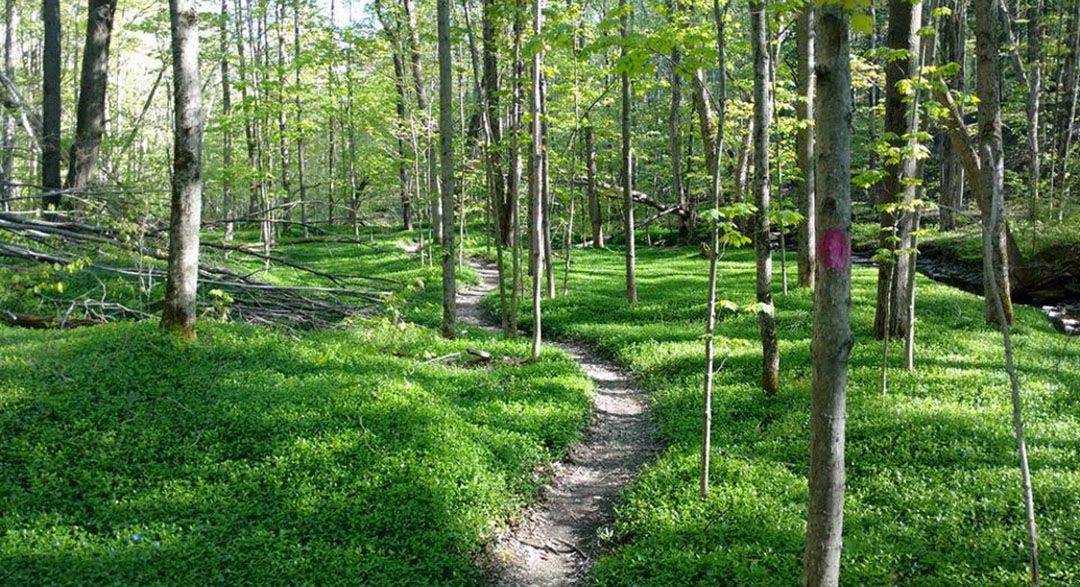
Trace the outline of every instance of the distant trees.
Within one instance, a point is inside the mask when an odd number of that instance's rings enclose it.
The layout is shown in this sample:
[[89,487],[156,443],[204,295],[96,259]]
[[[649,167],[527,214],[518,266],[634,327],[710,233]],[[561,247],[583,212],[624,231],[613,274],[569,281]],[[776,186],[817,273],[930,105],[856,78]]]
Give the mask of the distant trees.
[[201,207],[203,182],[202,173],[202,155],[203,127],[199,65],[199,42],[198,13],[195,0],[169,0],[173,62],[174,124],[174,156],[169,241],[167,287],[161,322],[161,329],[175,332],[182,338],[195,339],[196,295],[198,276]]

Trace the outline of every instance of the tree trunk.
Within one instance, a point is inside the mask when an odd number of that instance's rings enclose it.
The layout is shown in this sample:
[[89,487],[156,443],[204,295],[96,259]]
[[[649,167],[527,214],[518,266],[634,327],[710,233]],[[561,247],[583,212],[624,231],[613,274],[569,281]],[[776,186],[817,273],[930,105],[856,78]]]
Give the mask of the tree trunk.
[[508,195],[509,202],[510,236],[512,243],[512,282],[510,306],[510,332],[516,336],[518,329],[518,304],[522,285],[521,266],[521,240],[519,236],[519,206],[522,169],[520,150],[520,139],[522,118],[523,66],[521,58],[522,49],[523,17],[523,0],[514,0],[512,78],[512,102],[510,115],[510,129]]
[[[334,222],[335,211],[337,146],[336,123],[337,119],[336,112],[332,109],[327,118],[326,123],[328,134],[327,174],[328,178],[327,201],[327,223],[332,226]],[[336,44],[336,27],[335,20],[336,4],[335,0],[330,0],[330,36],[331,42]],[[328,59],[327,68],[327,79],[329,83],[329,88],[337,87],[336,78],[334,71],[334,63]]]
[[[632,194],[633,177],[631,139],[631,89],[629,71],[624,67],[621,76],[621,88],[622,179],[626,249],[626,292],[628,304],[637,304],[638,298],[636,280],[636,251],[634,217],[634,206]],[[630,9],[626,0],[620,0],[620,17],[621,55],[625,62],[628,53],[627,46],[628,42]]]
[[823,4],[816,11],[816,67],[817,76],[815,106],[816,147],[815,162],[818,185],[823,186],[816,203],[818,224],[813,337],[811,346],[812,368],[809,491],[803,582],[809,587],[836,587],[839,583],[845,485],[844,451],[845,443],[847,363],[853,342],[850,324],[851,254],[851,200],[850,196],[851,122],[852,114],[848,14],[839,4]]
[[76,135],[70,151],[68,176],[65,185],[66,189],[81,190],[90,184],[96,169],[105,122],[105,105],[107,86],[109,53],[113,23],[117,0],[90,0],[76,121]]
[[[278,74],[277,87],[278,150],[280,167],[281,195],[277,200],[277,205],[283,205],[284,219],[287,221],[291,219],[291,209],[290,154],[288,144],[288,114],[286,110],[286,79],[284,53],[285,46],[284,15],[284,0],[278,0],[276,7],[276,20],[275,24],[277,69]],[[287,225],[277,225],[284,229]]]
[[765,395],[775,395],[779,389],[779,356],[772,291],[772,251],[769,213],[770,203],[770,187],[769,136],[771,129],[771,106],[769,76],[770,63],[766,32],[766,14],[764,1],[754,1],[750,6],[751,37],[754,71],[753,91],[754,95],[754,121],[753,154],[754,164],[753,187],[757,210],[754,237],[757,262],[756,298],[761,307],[758,313],[763,354],[762,373],[762,387]]
[[[14,195],[14,168],[16,113],[6,112],[2,118],[2,127],[0,162],[0,210],[9,210],[10,202]],[[9,80],[15,80],[15,65],[17,45],[15,38],[18,26],[18,16],[15,0],[5,0],[5,19],[4,23],[5,35],[3,71]]]
[[[682,75],[679,70],[682,56],[678,45],[672,47],[670,54],[671,70],[670,78],[671,98],[668,129],[672,176],[671,180],[672,200],[679,206],[680,212],[678,216],[678,235],[679,243],[685,245],[691,244],[693,237],[692,217],[690,213],[691,204],[683,187],[681,122],[682,96]],[[674,16],[682,12],[679,0],[671,0],[668,5]],[[679,25],[681,21],[673,24]]]
[[[918,73],[920,46],[917,33],[921,27],[922,5],[905,0],[889,0],[889,21],[886,44],[891,51],[907,51],[907,58],[886,61],[885,131],[891,148],[901,153],[895,162],[887,162],[885,167],[884,192],[879,200],[882,205],[910,203],[914,199],[916,158],[912,155],[902,153],[913,146],[916,141],[912,138],[918,129],[918,116],[913,114],[900,85],[905,80],[914,80]],[[891,258],[886,258],[879,262],[877,304],[875,315],[875,335],[881,337],[887,324],[893,335],[901,335],[906,329],[906,310],[910,293],[907,288],[909,271],[913,270],[909,255],[901,254]],[[910,248],[912,214],[884,209],[880,213],[880,248],[893,252]],[[890,312],[886,314],[884,301],[887,295],[891,297]],[[896,279],[891,279],[894,263],[896,267]]]
[[234,215],[233,211],[232,178],[233,174],[232,165],[232,136],[231,127],[232,105],[231,83],[228,56],[228,0],[222,0],[220,12],[220,48],[221,52],[220,69],[222,89],[222,117],[227,122],[223,125],[222,134],[223,165],[222,178],[222,216],[226,220],[224,230],[224,242],[228,243],[233,240],[234,225],[232,221]]
[[[955,213],[964,208],[964,170],[960,157],[950,140],[945,140],[942,150],[940,208],[939,215],[941,231],[947,231],[956,229]],[[957,63],[960,67],[960,72],[946,80],[950,88],[962,92],[965,88],[965,78],[964,71],[966,47],[966,29],[968,0],[952,0],[952,14],[941,17],[941,30],[940,35],[943,63]]]
[[993,267],[993,273],[984,273],[984,291],[986,295],[986,316],[989,321],[996,322],[999,316],[992,301],[991,291],[998,292],[1002,305],[1006,324],[1012,324],[1014,316],[1009,279],[1009,260],[1003,198],[993,198],[994,193],[1004,193],[1004,162],[1000,91],[1001,85],[1000,64],[997,57],[1000,29],[998,22],[1000,15],[998,0],[979,0],[976,6],[977,95],[979,99],[978,122],[980,141],[979,157],[980,161],[982,190],[982,222],[993,231],[994,257],[989,267]]
[[[424,116],[428,117],[429,103],[423,73],[420,50],[419,36],[416,21],[415,7],[412,0],[402,0],[402,5],[406,14],[407,38],[410,54],[411,69],[413,77],[418,111]],[[440,195],[438,164],[434,154],[432,134],[433,130],[430,122],[424,122],[425,129],[426,157],[428,161],[428,196],[431,201],[431,223],[435,241],[441,244],[443,237],[443,204]]]
[[202,190],[202,133],[201,88],[199,78],[199,45],[198,14],[195,0],[170,0],[174,90],[174,174],[172,187],[167,286],[160,328],[173,332],[186,339],[195,339],[196,299],[199,258],[199,236]]
[[296,140],[297,177],[299,192],[299,202],[304,238],[310,236],[308,224],[307,191],[305,157],[305,143],[303,135],[303,105],[301,95],[302,84],[301,75],[300,11],[300,3],[295,3],[293,9],[294,74],[295,76]]
[[[713,220],[710,232],[709,271],[705,341],[706,364],[703,394],[701,466],[699,476],[699,495],[704,498],[708,496],[711,449],[712,400],[715,371],[714,361],[715,355],[715,339],[718,269],[718,261],[720,245],[720,229],[719,214],[722,201],[722,181],[719,173],[715,173],[711,178],[712,204],[716,216]],[[716,169],[719,170],[724,148],[724,125],[726,117],[726,77],[721,75],[719,84],[718,99],[718,132],[716,146]],[[714,19],[717,29],[718,71],[726,71],[726,50],[724,13],[720,7],[719,0],[713,0]]]
[[587,194],[592,232],[593,247],[600,249],[605,247],[603,227],[602,210],[600,205],[597,184],[597,171],[594,130],[593,126],[589,123],[583,130],[585,143],[587,178]]
[[44,42],[43,49],[43,95],[42,124],[43,128],[42,157],[42,184],[43,192],[42,207],[47,210],[58,209],[63,205],[59,191],[62,187],[61,178],[61,70],[62,64],[60,6],[59,0],[44,0],[43,9]]
[[816,268],[815,255],[815,207],[814,129],[812,125],[814,118],[814,89],[815,85],[814,64],[815,39],[814,20],[814,2],[806,2],[798,16],[797,25],[798,60],[797,73],[798,80],[796,110],[800,124],[796,139],[796,149],[801,178],[798,195],[799,212],[805,217],[798,230],[798,286],[814,289]]
[[453,81],[450,30],[450,0],[437,0],[439,83],[439,128],[442,196],[442,218],[442,235],[442,277],[443,309],[442,332],[445,338],[455,338],[456,308],[454,210]]
[[[530,104],[532,144],[529,159],[530,246],[531,265],[533,269],[532,296],[532,357],[537,360],[540,355],[542,333],[541,320],[541,304],[542,282],[544,278],[543,253],[545,241],[543,217],[545,213],[542,179],[543,165],[542,84],[543,50],[533,52],[531,66],[531,79]],[[534,0],[533,31],[534,38],[540,38],[543,25],[543,0]]]

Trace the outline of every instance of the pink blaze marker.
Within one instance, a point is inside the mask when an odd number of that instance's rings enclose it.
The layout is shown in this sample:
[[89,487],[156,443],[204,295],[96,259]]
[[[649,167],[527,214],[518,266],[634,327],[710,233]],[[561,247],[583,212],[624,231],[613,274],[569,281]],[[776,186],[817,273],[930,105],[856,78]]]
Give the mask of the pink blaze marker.
[[845,232],[836,228],[825,231],[818,242],[817,257],[826,268],[834,270],[844,269],[849,265],[851,258],[851,250],[849,238]]

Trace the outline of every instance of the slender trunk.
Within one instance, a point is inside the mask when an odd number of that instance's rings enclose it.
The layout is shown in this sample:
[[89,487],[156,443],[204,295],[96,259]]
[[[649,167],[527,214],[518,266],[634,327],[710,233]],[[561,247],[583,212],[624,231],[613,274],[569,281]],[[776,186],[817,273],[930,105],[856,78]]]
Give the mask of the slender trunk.
[[[671,72],[670,77],[671,99],[668,122],[669,145],[671,162],[671,181],[672,201],[679,205],[678,224],[678,237],[680,244],[689,245],[693,237],[690,212],[690,204],[683,189],[681,122],[682,98],[682,76],[679,70],[682,57],[681,51],[676,44],[670,51]],[[669,5],[673,17],[681,15],[681,8],[679,0],[670,0]]]
[[442,279],[443,309],[442,332],[444,337],[453,339],[455,335],[456,309],[454,210],[453,94],[451,45],[450,34],[450,0],[437,0],[439,83],[439,128],[442,196],[442,217],[434,221],[442,220]]
[[753,178],[755,201],[757,208],[754,236],[757,261],[756,296],[761,308],[758,313],[763,354],[762,373],[762,388],[766,395],[775,395],[779,389],[779,356],[772,291],[772,253],[769,215],[770,205],[770,170],[768,141],[771,128],[771,107],[769,77],[770,61],[766,35],[766,14],[764,2],[759,0],[751,3],[751,39],[754,68],[754,117],[755,123],[753,143],[754,173]]
[[[542,256],[544,260],[545,283],[547,288],[547,296],[550,300],[556,297],[554,266],[554,253],[552,235],[553,195],[550,189],[549,160],[549,127],[547,119],[547,77],[541,68],[540,76],[541,80],[540,93],[541,143],[541,168],[540,172],[542,198],[541,203],[543,210],[541,215],[543,236]],[[544,56],[541,52],[542,61]]]
[[523,0],[515,0],[513,28],[512,88],[512,102],[510,116],[510,130],[508,194],[509,203],[510,235],[512,243],[512,281],[510,311],[510,330],[515,336],[518,331],[518,306],[522,284],[520,224],[519,212],[520,188],[522,169],[520,150],[520,138],[522,117],[523,67],[521,58],[523,25]]
[[[286,72],[284,57],[285,44],[284,17],[284,0],[278,0],[276,7],[276,18],[275,27],[276,37],[277,99],[278,145],[280,169],[281,195],[276,201],[284,207],[283,214],[286,221],[291,220],[291,206],[290,153],[288,143],[288,114],[286,110]],[[284,230],[287,225],[280,225],[280,230]]]
[[[10,202],[14,195],[14,161],[16,134],[16,115],[12,113],[5,113],[1,120],[3,125],[0,149],[2,149],[0,164],[0,210],[9,210]],[[5,19],[4,24],[5,34],[3,71],[9,80],[15,80],[15,66],[17,46],[15,37],[18,29],[18,16],[15,0],[5,0]]]
[[44,0],[43,13],[44,38],[42,67],[43,81],[43,94],[42,125],[43,129],[42,154],[42,184],[43,192],[42,207],[47,210],[58,209],[63,205],[59,191],[62,187],[61,178],[61,70],[62,64],[60,6],[59,0]]
[[438,164],[434,151],[433,128],[429,114],[429,104],[422,66],[415,8],[412,0],[402,0],[402,5],[406,14],[407,38],[418,111],[425,116],[423,128],[425,129],[426,158],[428,162],[428,196],[430,200],[431,223],[435,241],[441,244],[443,237],[443,204],[440,195]]
[[814,128],[812,124],[815,115],[813,106],[815,81],[814,66],[815,36],[814,23],[814,2],[806,2],[798,16],[796,33],[798,48],[797,76],[798,80],[796,110],[800,123],[796,138],[796,151],[801,177],[798,194],[799,211],[805,218],[798,228],[798,286],[814,289],[816,268],[814,243],[816,242],[815,217]]
[[602,211],[599,200],[597,184],[597,168],[595,146],[594,129],[590,122],[583,130],[584,136],[586,156],[587,184],[587,194],[592,232],[593,247],[600,249],[605,248],[602,215]]
[[[1002,334],[1006,368],[1010,382],[1013,427],[1017,448],[1025,510],[1025,523],[1028,536],[1029,558],[1032,587],[1038,587],[1040,582],[1037,533],[1031,477],[1024,434],[1021,398],[1011,342],[1010,324],[1011,316],[1006,312],[1005,297],[999,289],[1000,283],[988,279],[986,296],[992,303]],[[989,222],[984,225],[983,236],[984,275],[996,275],[999,270],[994,268],[995,252],[999,238],[994,229],[1002,220],[1000,216],[1003,209],[1003,181],[994,181],[991,187],[989,210]],[[1002,177],[1004,169],[999,158],[998,163],[993,169],[993,175]],[[991,158],[995,147],[991,144],[982,149],[984,157]],[[995,0],[981,0],[980,4],[991,4],[980,8],[992,11]]]
[[174,90],[174,167],[169,235],[168,274],[166,293],[160,328],[173,332],[186,339],[195,339],[196,299],[199,258],[199,236],[202,190],[202,117],[199,75],[198,14],[194,0],[170,0]]
[[[711,178],[712,203],[715,215],[710,232],[709,279],[707,298],[707,311],[705,341],[706,365],[703,395],[701,465],[699,479],[699,495],[704,498],[708,496],[711,449],[712,399],[715,371],[715,339],[718,269],[718,259],[720,244],[720,227],[719,216],[722,199],[722,182],[719,172],[724,146],[724,125],[726,117],[726,78],[721,74],[718,95],[718,132],[716,144],[716,171]],[[717,30],[718,70],[722,72],[726,71],[726,50],[724,14],[727,6],[722,10],[718,0],[713,0],[713,13]]]
[[307,198],[306,169],[305,162],[305,143],[303,135],[303,114],[304,110],[301,95],[302,84],[301,79],[300,9],[300,3],[295,3],[293,9],[293,28],[295,92],[295,109],[297,177],[299,192],[299,203],[301,215],[301,221],[304,237],[309,237]]
[[816,203],[818,225],[813,338],[811,346],[812,367],[809,493],[804,560],[804,584],[810,587],[835,587],[839,584],[845,485],[844,453],[845,443],[847,363],[853,342],[850,324],[851,256],[851,208],[850,185],[851,144],[851,90],[848,13],[838,4],[822,4],[816,11],[816,21],[815,172],[818,185],[823,186]]
[[[977,95],[979,99],[978,120],[980,143],[979,155],[982,172],[982,217],[984,224],[993,230],[994,246],[992,263],[985,265],[994,271],[984,272],[984,289],[986,300],[986,318],[993,323],[1004,316],[1006,325],[1012,324],[1014,316],[1009,279],[1009,262],[1006,222],[1004,216],[1004,200],[993,196],[1004,191],[1004,156],[1001,111],[1001,73],[997,53],[1000,30],[998,21],[1000,17],[999,0],[979,0],[976,6],[976,47],[978,70],[976,84]],[[991,292],[997,292],[1004,310],[997,313]]]
[[[626,292],[628,304],[637,304],[638,298],[636,280],[636,251],[634,217],[634,205],[632,195],[633,172],[632,165],[631,132],[631,89],[629,71],[624,67],[621,75],[622,95],[621,118],[622,146],[622,180],[626,245]],[[623,59],[627,59],[630,10],[626,0],[620,0],[620,32],[622,43],[621,54]]]
[[[530,241],[530,253],[533,270],[532,295],[532,357],[537,360],[540,355],[542,333],[541,320],[541,299],[543,272],[544,226],[543,218],[545,210],[541,175],[543,171],[542,84],[543,50],[534,51],[531,64],[531,76],[532,84],[530,94],[531,133],[532,137],[529,165]],[[536,39],[541,35],[543,24],[543,0],[535,0],[533,15],[533,34]]]
[[509,229],[511,224],[509,216],[510,204],[507,200],[507,192],[504,180],[502,160],[502,124],[499,103],[499,73],[497,57],[496,36],[498,25],[494,0],[484,0],[482,19],[483,53],[483,95],[486,110],[487,148],[486,166],[495,232],[494,238],[496,246],[499,281],[500,311],[501,324],[504,334],[510,335],[506,281],[505,250],[509,242]]
[[[330,110],[327,117],[328,137],[327,173],[328,179],[327,200],[327,221],[329,225],[333,226],[335,213],[336,171],[337,147],[336,124],[337,117],[334,109]],[[330,18],[329,23],[331,44],[336,46],[336,26],[335,22],[336,0],[330,0]],[[337,86],[334,70],[334,64],[333,60],[328,60],[327,69],[328,88],[332,89]]]
[[221,57],[220,66],[222,89],[222,116],[227,123],[223,125],[222,148],[223,152],[222,215],[226,220],[224,230],[224,242],[228,243],[233,240],[234,225],[232,221],[234,215],[233,210],[232,179],[233,175],[232,164],[232,136],[231,127],[232,105],[231,83],[228,56],[228,0],[222,0],[220,12],[220,43]]

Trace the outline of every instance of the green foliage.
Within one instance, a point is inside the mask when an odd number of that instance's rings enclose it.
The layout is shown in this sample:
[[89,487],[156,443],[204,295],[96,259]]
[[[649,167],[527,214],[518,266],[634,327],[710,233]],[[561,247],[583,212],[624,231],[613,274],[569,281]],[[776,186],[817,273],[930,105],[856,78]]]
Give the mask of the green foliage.
[[[571,276],[571,297],[545,302],[545,330],[594,343],[634,372],[652,394],[666,451],[626,492],[618,506],[614,532],[605,538],[611,552],[599,561],[595,579],[601,585],[795,585],[800,581],[805,515],[813,292],[798,289],[776,303],[783,387],[777,398],[764,398],[759,390],[760,351],[756,316],[742,312],[720,312],[717,333],[724,366],[718,371],[714,398],[712,490],[707,501],[697,495],[704,351],[700,337],[705,319],[706,262],[693,249],[638,250],[639,307],[610,303],[623,292],[622,256],[620,251],[582,251],[574,254],[581,270]],[[879,396],[880,347],[872,335],[876,273],[872,268],[854,268],[852,317],[855,341],[849,374],[846,513],[843,567],[845,585],[1025,585],[1027,580],[1023,509],[999,335],[984,323],[981,298],[919,278],[917,372],[902,371],[902,348],[893,355],[894,391],[887,399]],[[1019,306],[1014,336],[1023,388],[1046,581],[1069,585],[1080,577],[1075,553],[1080,546],[1080,473],[1080,422],[1075,408],[1080,400],[1080,360],[1037,310]],[[751,251],[732,251],[720,259],[720,295],[745,308],[753,303],[755,270]]]
[[[0,327],[0,555],[0,584],[245,584],[474,585],[483,577],[477,561],[494,530],[533,499],[547,463],[562,456],[588,422],[590,382],[562,352],[548,351],[535,363],[470,365],[460,358],[467,348],[481,348],[497,356],[529,357],[526,341],[503,341],[473,330],[465,338],[447,343],[432,329],[400,321],[402,314],[437,323],[439,314],[427,310],[438,291],[438,273],[421,269],[393,244],[392,234],[370,247],[311,244],[288,246],[275,253],[327,270],[427,281],[432,287],[411,287],[391,294],[400,313],[365,321],[339,331],[289,332],[200,320],[198,342],[185,344],[160,331],[153,320],[66,331],[32,331]],[[212,313],[228,312],[229,294],[211,289]],[[313,277],[275,268],[274,281],[300,283]]]

